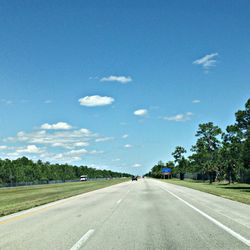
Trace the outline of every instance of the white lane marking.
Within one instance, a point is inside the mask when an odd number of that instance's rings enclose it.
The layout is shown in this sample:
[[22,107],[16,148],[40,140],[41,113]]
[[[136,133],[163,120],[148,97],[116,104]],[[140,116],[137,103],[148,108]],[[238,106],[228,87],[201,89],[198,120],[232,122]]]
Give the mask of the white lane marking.
[[234,231],[228,227],[218,221],[202,211],[189,203],[181,198],[170,191],[164,188],[160,187],[160,188],[164,190],[176,198],[184,203],[188,206],[196,211],[218,226],[230,234],[234,237],[236,238],[248,246],[250,246],[250,240],[247,239]]
[[94,229],[90,229],[87,233],[83,235],[79,241],[77,242],[76,243],[73,247],[70,248],[70,250],[77,250],[81,248],[82,246],[89,238],[94,232]]
[[121,199],[117,201],[117,205],[123,200]]

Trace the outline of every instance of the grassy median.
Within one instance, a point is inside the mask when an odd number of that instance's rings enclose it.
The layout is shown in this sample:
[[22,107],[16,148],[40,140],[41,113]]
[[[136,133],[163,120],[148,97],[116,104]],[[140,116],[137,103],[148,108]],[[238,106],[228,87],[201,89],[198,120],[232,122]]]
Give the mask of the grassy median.
[[95,190],[117,184],[129,180],[126,178],[119,179],[105,180],[94,181],[66,183],[57,184],[41,185],[20,187],[10,188],[0,188],[0,216],[6,215],[30,208],[65,198]]
[[162,180],[170,183],[175,184],[205,192],[219,196],[229,199],[247,204],[250,204],[250,184],[237,184],[239,183],[229,185],[225,183],[216,183],[210,184],[206,182],[200,182],[192,180],[187,180],[181,181],[177,179],[171,179],[167,180]]

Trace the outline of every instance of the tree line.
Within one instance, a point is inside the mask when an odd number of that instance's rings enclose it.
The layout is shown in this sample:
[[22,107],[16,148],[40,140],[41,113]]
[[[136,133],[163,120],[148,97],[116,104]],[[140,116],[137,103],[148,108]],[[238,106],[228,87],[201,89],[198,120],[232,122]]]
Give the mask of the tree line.
[[224,131],[212,122],[199,124],[198,129],[195,135],[197,139],[196,143],[191,148],[191,155],[187,157],[185,156],[187,152],[185,148],[181,146],[177,146],[172,154],[174,160],[170,161],[165,164],[161,161],[153,167],[147,175],[158,178],[162,177],[161,171],[163,167],[167,167],[171,168],[174,175],[178,175],[181,180],[184,180],[186,173],[193,173],[193,178],[198,179],[207,180],[211,183],[215,181],[219,181],[226,180],[230,183],[235,181],[240,182],[250,183],[250,99],[248,99],[245,105],[245,109],[237,111],[235,114],[235,123],[226,127],[226,130]]
[[0,184],[8,184],[12,185],[16,183],[29,182],[47,182],[55,180],[60,180],[62,181],[79,179],[81,175],[86,175],[90,178],[99,178],[128,177],[131,175],[126,173],[114,172],[110,170],[103,170],[89,167],[85,166],[75,166],[67,164],[53,164],[39,160],[35,162],[25,157],[12,160],[7,159],[3,160],[0,159]]

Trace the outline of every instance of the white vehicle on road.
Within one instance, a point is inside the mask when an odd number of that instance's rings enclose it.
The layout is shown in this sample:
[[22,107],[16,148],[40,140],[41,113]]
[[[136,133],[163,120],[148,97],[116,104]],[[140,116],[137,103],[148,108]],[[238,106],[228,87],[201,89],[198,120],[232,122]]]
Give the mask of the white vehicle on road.
[[87,181],[88,177],[87,179],[87,175],[81,175],[80,177],[80,181]]

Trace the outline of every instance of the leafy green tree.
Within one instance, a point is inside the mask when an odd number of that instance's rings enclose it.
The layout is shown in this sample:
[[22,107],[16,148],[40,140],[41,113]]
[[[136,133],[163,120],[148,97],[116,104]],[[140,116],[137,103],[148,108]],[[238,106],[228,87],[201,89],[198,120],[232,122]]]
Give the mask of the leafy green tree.
[[175,160],[176,165],[177,163],[176,172],[180,174],[180,180],[184,180],[185,175],[188,165],[188,161],[184,156],[184,155],[186,152],[185,148],[181,147],[182,146],[177,146],[172,154]]
[[250,167],[250,99],[248,99],[245,105],[245,110],[239,110],[239,111],[235,113],[236,120],[236,124],[234,125],[236,129],[236,132],[241,140],[242,144],[242,157],[243,163],[245,168],[249,169]]
[[219,149],[221,145],[221,143],[218,138],[218,136],[222,133],[221,129],[217,126],[216,126],[211,122],[207,122],[209,123],[200,124],[197,132],[196,135],[198,138],[196,145],[193,146],[191,150],[194,152],[194,155],[192,156],[193,160],[197,161],[197,165],[199,165],[202,172],[208,174],[210,182],[211,184],[214,180],[215,182],[216,174],[216,173],[218,169],[218,157]]
[[164,163],[161,161],[159,161],[158,164],[154,165],[155,166],[151,169],[150,176],[156,178],[161,178],[162,176],[162,168],[164,167]]
[[171,173],[168,177],[168,178],[172,178],[172,176],[175,166],[173,161],[169,161],[165,164],[166,168],[167,168],[171,169]]
[[[250,183],[250,99],[248,99],[245,105],[245,109],[237,111],[235,114],[236,121],[234,125],[227,126],[226,130],[223,134],[220,128],[211,122],[200,124],[196,134],[197,140],[195,145],[191,147],[192,154],[187,159],[182,155],[186,153],[186,151],[183,147],[176,147],[175,151],[171,154],[174,155],[176,167],[173,167],[175,173],[180,173],[180,178],[184,178],[185,173],[189,171],[197,173],[202,176],[202,179],[206,180],[208,176],[211,184],[216,179],[220,181],[225,179],[229,181],[229,183],[236,181]],[[158,162],[147,175],[157,177],[161,176],[161,170],[162,166]],[[166,165],[168,168],[168,163]]]
[[237,133],[237,128],[234,126],[228,126],[226,129],[226,133],[223,133],[222,138],[223,139],[222,143],[222,147],[220,151],[220,160],[223,167],[220,172],[221,176],[222,175],[224,169],[225,177],[229,182],[229,184],[234,181],[239,179],[239,174],[238,176],[239,171],[242,166],[242,145],[241,140]]
[[40,160],[34,162],[26,157],[22,157],[12,161],[8,159],[2,160],[0,158],[0,185],[7,184],[12,185],[16,185],[16,183],[20,183],[29,182],[38,183],[41,181],[46,181],[59,180],[64,181],[68,180],[79,179],[81,175],[87,175],[91,178],[116,177],[129,177],[131,174],[125,173],[114,172],[110,170],[103,170],[92,168],[86,166],[82,166],[78,167],[67,164],[50,164],[49,162],[45,162],[45,163]]

